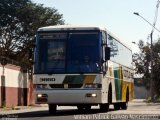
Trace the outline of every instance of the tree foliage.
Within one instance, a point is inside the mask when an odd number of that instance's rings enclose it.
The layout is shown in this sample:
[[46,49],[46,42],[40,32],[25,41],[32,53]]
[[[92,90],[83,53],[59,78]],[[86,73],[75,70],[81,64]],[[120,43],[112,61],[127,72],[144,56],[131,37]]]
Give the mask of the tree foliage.
[[22,64],[27,64],[28,60],[28,57],[27,59],[29,49],[33,47],[32,45],[36,31],[39,27],[51,25],[64,24],[64,22],[62,14],[59,14],[57,9],[53,8],[45,7],[44,8],[42,4],[36,4],[32,2],[29,0],[1,0],[0,3],[0,56],[5,56],[6,58],[15,60]]
[[153,63],[152,73],[154,74],[152,74],[153,78],[154,92],[155,95],[160,95],[160,76],[159,78],[160,72],[160,38],[158,41],[153,44],[152,49],[152,58],[151,55],[151,48],[149,44],[145,45],[144,44],[144,43],[141,39],[139,42],[140,53],[135,53],[133,56],[133,62],[135,66],[135,70],[137,74],[143,74],[143,78],[142,78],[147,89],[150,89],[151,72],[151,59]]

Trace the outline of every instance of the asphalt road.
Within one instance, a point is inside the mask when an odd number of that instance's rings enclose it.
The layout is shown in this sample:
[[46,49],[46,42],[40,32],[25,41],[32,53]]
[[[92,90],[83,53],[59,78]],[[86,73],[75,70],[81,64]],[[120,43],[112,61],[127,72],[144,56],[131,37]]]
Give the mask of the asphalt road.
[[110,106],[110,110],[109,112],[105,112],[103,113],[99,111],[99,107],[92,107],[92,110],[88,111],[81,111],[83,112],[78,111],[76,107],[64,106],[66,107],[62,106],[58,107],[57,113],[54,115],[50,115],[48,112],[48,108],[47,106],[39,107],[32,107],[24,109],[16,110],[0,111],[0,118],[3,120],[77,120],[81,119],[82,120],[86,120],[86,119],[90,120],[94,119],[97,120],[102,119],[100,120],[106,119],[111,120],[109,119],[116,120],[114,119],[120,120],[118,119],[125,120],[146,120],[156,120],[160,119],[160,104],[158,103],[153,103],[151,104],[143,102],[143,100],[132,100],[134,101],[130,102],[127,110],[114,110],[112,105]]

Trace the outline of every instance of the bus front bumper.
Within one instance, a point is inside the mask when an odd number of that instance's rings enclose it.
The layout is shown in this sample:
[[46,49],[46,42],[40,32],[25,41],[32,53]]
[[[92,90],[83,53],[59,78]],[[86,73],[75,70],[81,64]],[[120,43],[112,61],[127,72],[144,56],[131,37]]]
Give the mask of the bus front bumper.
[[85,89],[87,90],[82,89],[81,91],[81,89],[75,90],[67,90],[63,89],[65,90],[37,90],[35,91],[36,95],[36,103],[40,104],[43,103],[51,104],[64,105],[69,105],[86,104],[97,104],[102,103],[102,94],[101,90],[91,90]]

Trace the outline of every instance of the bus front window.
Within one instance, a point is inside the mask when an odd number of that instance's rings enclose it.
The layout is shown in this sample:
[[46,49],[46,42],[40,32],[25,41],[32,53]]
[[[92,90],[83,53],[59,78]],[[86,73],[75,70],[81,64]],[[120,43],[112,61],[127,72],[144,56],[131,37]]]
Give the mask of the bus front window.
[[62,74],[67,73],[96,73],[100,72],[100,68],[101,54],[100,32],[76,32],[76,31],[72,33],[71,32],[61,33],[39,33],[38,37],[37,38],[37,46],[35,54],[36,63],[34,68],[35,68],[34,72],[37,73],[42,74],[51,74],[58,73]]
[[66,50],[66,34],[54,33],[49,33],[45,34],[40,34],[39,37],[37,55],[37,63],[34,65],[36,65],[35,70],[36,73],[43,73],[48,74],[59,73],[63,73],[65,72],[65,68]]
[[70,73],[95,73],[99,72],[100,68],[99,69],[100,57],[100,37],[99,32],[80,32],[76,33],[70,33],[69,37],[68,60],[67,67],[67,71]]

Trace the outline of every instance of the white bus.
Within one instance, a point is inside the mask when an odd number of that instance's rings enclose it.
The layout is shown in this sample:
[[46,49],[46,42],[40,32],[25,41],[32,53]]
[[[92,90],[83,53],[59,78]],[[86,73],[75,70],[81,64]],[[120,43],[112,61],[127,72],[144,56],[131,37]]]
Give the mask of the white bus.
[[36,94],[36,103],[43,103],[48,104],[49,108],[49,112],[52,114],[56,112],[58,106],[77,106],[78,110],[89,110],[94,105],[99,105],[101,111],[109,111],[109,105],[113,104],[115,109],[127,109],[128,101],[132,100],[133,96],[133,83],[132,54],[131,50],[120,41],[116,37],[112,35],[105,29],[98,27],[79,26],[63,25],[59,26],[50,26],[39,28],[36,35],[36,45],[34,55],[34,83],[36,86],[35,92]]

